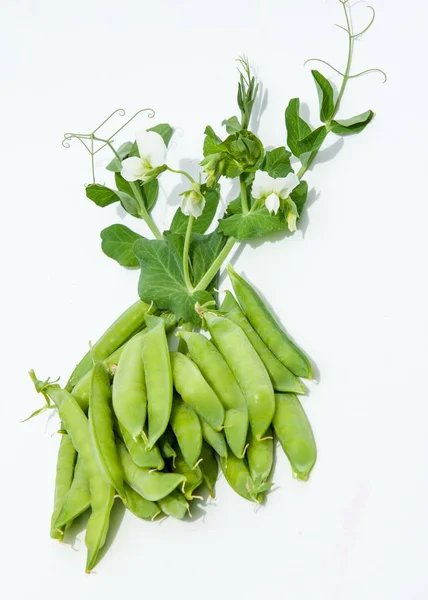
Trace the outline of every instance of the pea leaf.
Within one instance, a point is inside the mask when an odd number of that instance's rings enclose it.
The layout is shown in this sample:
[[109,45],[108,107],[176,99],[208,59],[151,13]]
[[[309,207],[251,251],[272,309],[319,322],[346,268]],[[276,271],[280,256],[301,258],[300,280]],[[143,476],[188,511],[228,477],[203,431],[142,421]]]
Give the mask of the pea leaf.
[[[159,189],[159,183],[157,179],[155,179],[144,184],[140,181],[136,181],[135,184],[139,186],[146,208],[150,211],[156,203],[158,197]],[[118,190],[127,194],[130,196],[135,197],[135,195],[130,183],[123,178],[120,173],[115,173],[115,180]]]
[[276,215],[270,213],[264,206],[246,214],[239,213],[223,219],[219,220],[219,229],[227,236],[231,236],[235,237],[239,240],[249,239],[255,237],[260,237],[274,231],[278,231],[286,229],[287,225],[283,216],[279,213]]
[[331,84],[320,72],[316,70],[311,70],[312,74],[316,83],[319,98],[320,106],[320,117],[321,121],[325,123],[330,121],[333,115],[334,111],[334,90]]
[[244,130],[231,135],[222,143],[220,148],[224,151],[225,165],[223,173],[227,177],[233,178],[243,172],[254,172],[259,168],[264,156],[264,149],[262,144],[258,137],[248,130]]
[[311,127],[299,116],[300,104],[300,98],[295,98],[291,99],[285,111],[285,120],[287,131],[287,143],[294,156],[299,157],[305,151],[302,151],[298,143],[301,140],[307,137],[311,132]]
[[370,123],[374,116],[374,112],[370,110],[367,111],[350,119],[342,120],[333,120],[331,123],[331,131],[337,135],[346,135],[357,134],[364,130],[366,126]]
[[107,170],[115,172],[120,172],[122,169],[121,160],[129,156],[132,148],[133,144],[132,142],[125,142],[118,148],[117,152],[120,157],[120,161],[116,156],[106,167]]
[[[202,234],[208,229],[212,222],[216,213],[220,197],[220,186],[217,185],[209,188],[204,184],[201,187],[201,191],[205,198],[206,202],[203,212],[199,218],[194,220],[192,230],[193,232]],[[172,233],[178,233],[185,236],[189,217],[183,214],[180,207],[178,208],[173,218],[170,229]]]
[[296,207],[300,217],[301,215],[307,199],[308,191],[308,185],[306,181],[302,180],[296,188],[291,192],[290,197],[296,205]]
[[173,129],[170,125],[166,123],[162,123],[155,126],[147,130],[148,131],[152,131],[158,133],[163,139],[166,146],[168,146],[170,141],[173,134]]
[[265,158],[263,163],[262,170],[267,172],[271,177],[276,178],[285,177],[291,172],[293,172],[290,162],[291,153],[284,147],[279,147],[266,153]]
[[200,324],[200,320],[194,309],[196,302],[203,303],[213,300],[213,296],[207,291],[189,293],[185,284],[182,261],[168,237],[163,240],[149,240],[143,237],[136,240],[134,247],[134,252],[139,261],[141,268],[138,290],[140,298],[148,303],[153,302],[160,309],[173,311],[177,317],[196,324]]
[[97,184],[88,184],[85,188],[86,197],[94,202],[98,206],[105,207],[120,200],[115,190],[112,190],[107,187],[103,185]]
[[137,267],[139,263],[134,253],[133,249],[135,241],[136,240],[142,237],[127,227],[121,224],[114,224],[101,231],[102,247],[103,252],[109,257],[115,260],[121,265],[127,267]]
[[222,233],[217,230],[208,235],[192,234],[190,248],[190,256],[192,267],[193,283],[196,285],[202,278],[208,270],[222,249],[226,240]]
[[116,191],[117,194],[120,200],[121,205],[128,214],[137,218],[141,218],[140,211],[140,207],[138,202],[136,198],[132,194],[132,196],[126,193],[121,191]]
[[221,152],[221,148],[222,140],[215,133],[211,126],[207,126],[204,131],[205,135],[203,150],[204,157],[205,157],[211,154],[215,154]]
[[328,133],[326,126],[321,126],[313,131],[307,136],[297,142],[297,146],[298,145],[302,153],[309,153],[319,149],[326,137]]
[[233,116],[232,118],[226,119],[222,121],[222,125],[225,126],[226,130],[228,134],[232,134],[238,132],[242,130],[242,126],[240,122],[236,116]]

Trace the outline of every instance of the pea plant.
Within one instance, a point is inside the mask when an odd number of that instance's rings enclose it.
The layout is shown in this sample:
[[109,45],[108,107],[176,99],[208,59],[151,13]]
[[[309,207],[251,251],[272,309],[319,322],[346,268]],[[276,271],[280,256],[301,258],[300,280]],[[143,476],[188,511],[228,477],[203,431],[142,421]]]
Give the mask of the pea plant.
[[[145,237],[122,224],[114,224],[101,231],[103,253],[125,267],[140,268],[138,299],[109,328],[78,363],[64,388],[58,382],[42,381],[29,371],[37,391],[43,395],[47,403],[32,416],[50,408],[58,409],[61,435],[50,536],[61,540],[72,533],[72,522],[89,509],[86,536],[88,573],[93,569],[107,535],[111,510],[117,497],[135,516],[152,521],[160,515],[182,519],[191,512],[191,503],[214,495],[219,468],[234,491],[249,502],[263,503],[271,487],[275,440],[279,442],[289,460],[295,477],[306,482],[317,459],[313,431],[297,396],[307,391],[302,379],[312,379],[312,364],[304,352],[290,339],[253,286],[229,265],[226,270],[233,288],[219,304],[217,285],[218,273],[236,245],[276,232],[295,233],[309,193],[305,175],[328,136],[346,136],[361,133],[375,116],[371,109],[351,118],[337,117],[349,81],[367,73],[381,70],[372,68],[355,74],[351,71],[354,43],[371,28],[376,14],[372,7],[369,25],[354,34],[347,0],[339,0],[344,12],[348,49],[344,72],[320,58],[308,59],[328,66],[343,78],[338,93],[321,71],[311,70],[319,98],[319,126],[313,127],[301,117],[299,98],[292,98],[285,109],[286,145],[269,150],[250,128],[251,116],[260,89],[246,56],[239,58],[238,113],[222,121],[222,132],[206,126],[199,178],[168,166],[168,147],[174,131],[165,122],[135,133],[135,139],[117,146],[114,138],[142,112],[153,118],[151,109],[142,109],[111,135],[103,138],[101,131],[115,114],[125,115],[120,108],[90,133],[65,133],[64,147],[77,138],[91,155],[92,182],[85,187],[87,198],[102,208],[118,202],[128,214],[145,222],[153,236]],[[189,180],[168,230],[162,231],[151,214],[159,195],[159,179],[167,170]],[[115,189],[96,182],[95,157],[105,148],[113,154],[107,168],[114,175]],[[224,178],[239,181],[239,193],[216,222]],[[179,338],[177,351],[170,351],[172,334]]]

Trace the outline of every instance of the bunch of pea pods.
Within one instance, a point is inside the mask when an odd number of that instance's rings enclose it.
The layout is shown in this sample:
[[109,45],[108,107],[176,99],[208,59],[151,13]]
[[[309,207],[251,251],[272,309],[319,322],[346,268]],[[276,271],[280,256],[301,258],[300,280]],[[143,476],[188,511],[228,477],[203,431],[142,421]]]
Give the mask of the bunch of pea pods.
[[[58,409],[62,433],[57,466],[54,506],[51,522],[51,537],[62,540],[65,531],[78,516],[90,509],[85,538],[87,550],[86,572],[93,570],[106,539],[112,507],[117,496],[136,517],[150,521],[165,515],[182,520],[190,511],[190,504],[204,490],[213,496],[220,468],[232,490],[247,500],[261,504],[272,485],[275,439],[279,441],[290,462],[295,477],[306,481],[316,460],[316,448],[311,426],[296,395],[306,392],[300,378],[312,378],[310,361],[285,333],[254,289],[229,265],[228,272],[235,294],[228,291],[219,310],[196,306],[210,337],[183,326],[178,328],[174,314],[158,312],[140,300],[119,317],[75,368],[65,388],[56,383],[42,382],[30,371],[36,389],[45,396],[48,405]],[[168,336],[174,331],[179,340],[178,350],[170,352]]]

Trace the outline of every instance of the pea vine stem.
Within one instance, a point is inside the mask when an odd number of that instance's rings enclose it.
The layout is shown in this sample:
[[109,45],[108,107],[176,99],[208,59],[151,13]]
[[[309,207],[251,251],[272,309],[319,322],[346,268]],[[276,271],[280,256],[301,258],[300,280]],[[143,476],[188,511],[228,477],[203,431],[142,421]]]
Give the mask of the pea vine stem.
[[186,232],[184,244],[183,255],[183,268],[185,283],[188,290],[191,294],[193,291],[193,286],[190,278],[189,267],[189,252],[191,236],[194,218],[192,215],[189,215]]
[[241,202],[242,210],[243,214],[247,214],[249,211],[249,207],[247,193],[247,189],[245,181],[243,175],[240,175],[240,190]]
[[220,268],[235,245],[237,241],[235,237],[230,237],[226,242],[223,248],[204,276],[197,285],[194,289],[194,291],[202,291],[206,289]]
[[[348,82],[350,78],[350,73],[352,62],[354,40],[354,36],[352,32],[352,25],[349,16],[347,6],[347,0],[339,0],[343,7],[346,20],[347,28],[342,28],[348,33],[348,53],[346,66],[341,86],[336,100],[331,118],[325,125],[328,131],[331,123],[338,111]],[[316,149],[309,156],[305,164],[303,164],[297,174],[298,178],[301,179],[309,168],[317,155],[320,148]]]

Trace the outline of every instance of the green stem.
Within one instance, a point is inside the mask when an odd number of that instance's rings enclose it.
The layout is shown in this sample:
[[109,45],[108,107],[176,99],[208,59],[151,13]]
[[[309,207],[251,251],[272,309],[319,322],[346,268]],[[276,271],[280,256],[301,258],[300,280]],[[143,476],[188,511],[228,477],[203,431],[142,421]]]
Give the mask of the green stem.
[[[343,80],[335,103],[333,113],[330,120],[326,124],[327,129],[329,128],[332,118],[333,120],[338,111],[348,82],[350,77],[350,72],[352,63],[353,47],[354,38],[352,32],[352,26],[346,6],[346,2],[340,1],[344,9],[347,26],[348,38],[348,54],[346,68],[343,76]],[[297,178],[301,179],[311,165],[318,153],[321,147],[311,153],[307,161],[300,169],[297,174]]]
[[136,198],[139,204],[139,213],[141,217],[146,223],[155,237],[159,240],[163,239],[163,235],[159,230],[154,221],[148,212],[145,206],[144,199],[139,185],[134,182],[129,182],[130,186],[133,191]]
[[193,286],[190,278],[189,269],[189,251],[191,236],[192,229],[194,218],[192,215],[189,215],[184,244],[183,257],[183,265],[184,277],[187,289],[191,294],[193,291]]
[[214,277],[233,248],[237,241],[235,237],[230,237],[221,251],[204,276],[197,285],[194,289],[194,291],[202,291],[206,289]]
[[241,199],[242,213],[246,215],[249,211],[248,199],[247,194],[247,189],[245,181],[242,174],[241,176],[240,174],[240,191]]
[[174,173],[184,175],[191,183],[195,183],[195,181],[192,176],[188,173],[182,170],[177,170],[173,169],[168,166],[166,166],[167,170]]

